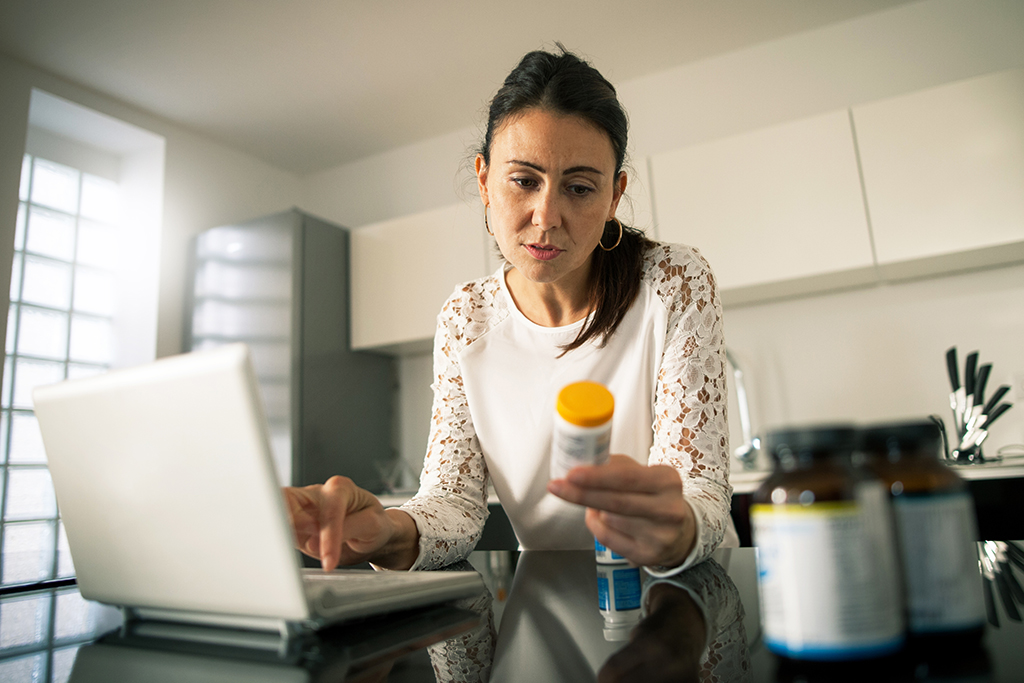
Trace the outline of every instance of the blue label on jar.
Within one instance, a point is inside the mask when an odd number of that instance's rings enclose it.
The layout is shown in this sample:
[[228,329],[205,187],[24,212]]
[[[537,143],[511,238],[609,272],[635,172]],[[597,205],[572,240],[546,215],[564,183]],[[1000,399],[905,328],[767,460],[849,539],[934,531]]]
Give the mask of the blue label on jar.
[[610,609],[609,588],[609,582],[607,578],[602,576],[598,576],[598,595],[599,609],[606,611]]
[[615,610],[622,610],[639,609],[641,601],[641,582],[639,568],[630,567],[614,570],[613,575],[615,602]]
[[836,646],[794,645],[770,639],[765,640],[766,648],[776,654],[790,658],[817,661],[840,661],[875,658],[897,652],[903,646],[903,637],[881,643],[859,646],[842,647]]
[[626,558],[613,551],[609,551],[608,548],[595,539],[595,552],[599,554],[604,553],[610,553],[610,558],[613,560],[621,560],[625,562]]

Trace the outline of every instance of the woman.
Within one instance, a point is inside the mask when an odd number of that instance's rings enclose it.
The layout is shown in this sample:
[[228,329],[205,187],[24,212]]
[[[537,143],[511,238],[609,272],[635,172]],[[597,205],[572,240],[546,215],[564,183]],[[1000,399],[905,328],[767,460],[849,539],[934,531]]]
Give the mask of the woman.
[[[623,169],[628,121],[612,86],[590,65],[563,50],[562,54],[531,52],[522,59],[491,102],[486,136],[474,162],[487,231],[493,235],[506,263],[497,273],[459,287],[440,312],[434,348],[433,422],[418,495],[401,507],[384,510],[375,497],[339,476],[322,485],[285,490],[300,548],[329,568],[365,561],[391,569],[423,569],[446,565],[466,556],[477,542],[486,516],[487,483],[491,481],[524,549],[576,549],[592,547],[594,538],[635,563],[669,575],[708,557],[731,528],[725,369],[720,306],[713,275],[703,258],[690,247],[654,243],[614,217],[628,181]],[[555,396],[564,385],[584,378],[604,383],[616,398],[611,444],[614,455],[606,465],[575,468],[564,479],[548,481]]]

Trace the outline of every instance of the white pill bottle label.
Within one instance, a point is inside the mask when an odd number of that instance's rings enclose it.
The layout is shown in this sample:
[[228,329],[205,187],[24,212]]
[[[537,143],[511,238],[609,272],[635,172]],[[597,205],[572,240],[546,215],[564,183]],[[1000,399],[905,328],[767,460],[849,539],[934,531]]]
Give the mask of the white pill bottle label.
[[612,419],[614,408],[614,400],[610,392],[601,384],[582,380],[568,385],[558,393],[555,415],[550,465],[550,475],[553,480],[563,478],[574,466],[603,464],[609,460]]
[[777,654],[798,659],[819,660],[847,660],[880,656],[898,650],[904,641],[904,629],[894,543],[882,488],[860,491],[856,501],[819,502],[810,504],[753,505],[751,515],[757,555],[761,616],[766,646]]
[[602,464],[608,461],[609,457],[611,432],[611,423],[598,427],[581,427],[570,423],[558,416],[556,420],[551,466],[551,478],[562,478],[571,469],[576,466]]
[[919,634],[939,633],[981,627],[985,620],[982,586],[977,566],[976,531],[973,505],[970,494],[963,493],[918,496],[906,494],[895,497],[893,504],[901,556],[905,575],[909,627],[912,632]]

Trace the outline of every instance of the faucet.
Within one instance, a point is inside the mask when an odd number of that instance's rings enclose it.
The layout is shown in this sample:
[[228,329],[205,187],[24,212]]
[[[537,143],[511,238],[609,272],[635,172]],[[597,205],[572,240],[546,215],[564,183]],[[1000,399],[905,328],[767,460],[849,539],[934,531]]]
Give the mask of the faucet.
[[745,470],[756,469],[758,453],[760,449],[760,438],[753,436],[752,431],[748,398],[745,386],[743,371],[736,360],[735,355],[726,347],[725,352],[727,362],[732,368],[737,400],[743,444],[733,450],[733,456],[742,463]]

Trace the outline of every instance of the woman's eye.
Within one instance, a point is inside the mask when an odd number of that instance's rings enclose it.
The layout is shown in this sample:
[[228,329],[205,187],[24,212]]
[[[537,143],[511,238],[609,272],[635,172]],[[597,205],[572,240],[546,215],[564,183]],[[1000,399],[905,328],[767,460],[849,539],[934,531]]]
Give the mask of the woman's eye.
[[534,188],[537,184],[535,180],[531,178],[525,178],[513,177],[512,182],[524,188]]
[[594,188],[584,185],[573,185],[568,188],[570,194],[578,196],[584,196],[594,191]]

